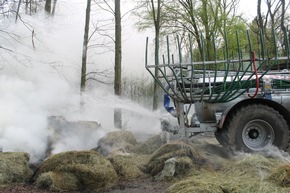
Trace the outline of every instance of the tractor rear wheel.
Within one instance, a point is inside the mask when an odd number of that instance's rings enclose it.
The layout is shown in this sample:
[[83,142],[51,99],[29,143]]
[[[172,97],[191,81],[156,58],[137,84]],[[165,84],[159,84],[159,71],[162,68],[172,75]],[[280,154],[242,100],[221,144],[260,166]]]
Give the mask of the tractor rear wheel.
[[248,152],[258,151],[266,149],[270,145],[274,145],[281,149],[285,150],[288,146],[288,141],[289,129],[287,123],[282,116],[276,111],[272,108],[268,106],[260,104],[255,104],[253,105],[248,105],[236,110],[229,118],[225,126],[225,130],[227,134],[225,138],[228,141],[227,146],[234,150],[239,150],[243,151]]

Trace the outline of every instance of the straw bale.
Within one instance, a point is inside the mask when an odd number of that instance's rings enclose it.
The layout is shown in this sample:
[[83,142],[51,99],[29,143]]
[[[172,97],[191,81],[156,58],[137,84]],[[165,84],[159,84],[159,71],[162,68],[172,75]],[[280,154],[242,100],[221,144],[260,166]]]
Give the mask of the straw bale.
[[[49,171],[56,172],[66,172],[71,173],[77,176],[79,187],[78,185],[77,190],[90,189],[90,190],[99,191],[109,188],[116,184],[118,177],[116,172],[113,167],[111,163],[98,153],[94,151],[68,151],[70,152],[65,152],[53,155],[43,162],[35,173],[33,178],[34,182],[42,173],[51,172]],[[61,188],[66,188],[64,187],[58,187]]]
[[164,145],[154,152],[147,165],[147,172],[152,175],[154,176],[162,171],[162,170],[164,166],[164,162],[169,159],[174,157],[177,158],[186,157],[190,158],[190,159],[193,164],[194,165],[188,164],[183,165],[181,161],[180,164],[181,163],[180,167],[178,166],[177,168],[181,168],[186,166],[189,167],[195,165],[195,164],[202,165],[204,161],[203,159],[195,148],[185,143],[180,141],[175,141],[177,142],[172,142]]
[[135,147],[132,151],[133,153],[140,154],[151,154],[155,152],[156,150],[157,149],[161,147],[161,146],[165,144],[165,142],[161,140],[161,138],[159,134],[148,139],[142,143],[139,144],[135,146]]
[[124,143],[133,144],[131,145],[136,145],[137,143],[137,142],[133,134],[129,131],[123,130],[118,130],[120,131],[115,131],[107,133],[106,136],[100,139],[100,143],[105,143],[111,145],[122,145]]
[[120,131],[115,131],[107,133],[105,136],[98,141],[98,147],[94,149],[105,156],[108,156],[112,149],[121,148],[126,151],[130,151],[129,152],[133,149],[133,146],[137,144],[137,142],[133,134],[129,131],[123,130],[118,130]]
[[112,155],[114,156],[109,156],[107,159],[111,162],[115,169],[119,177],[124,180],[132,179],[136,179],[137,178],[146,175],[141,171],[144,171],[145,164],[144,161],[140,161],[143,159],[144,160],[145,159],[146,161],[146,157],[138,155],[132,155],[128,156],[120,155]]
[[176,158],[171,158],[167,160],[166,160],[164,164],[163,170],[153,178],[156,181],[170,181],[174,179],[173,177],[174,177],[176,165]]
[[29,177],[31,176],[32,172],[29,168],[28,164],[29,162],[29,154],[24,152],[1,152],[0,155],[0,185],[2,185],[12,183],[23,183],[28,180]]
[[290,163],[285,163],[287,164],[283,164],[274,169],[273,170],[269,176],[269,178],[268,179],[283,187],[290,187]]
[[187,157],[179,157],[177,158],[176,159],[176,163],[175,174],[178,175],[182,175],[188,172],[190,169],[195,168],[195,165],[193,163],[191,158]]
[[52,172],[47,172],[40,174],[35,183],[38,188],[44,189],[48,189],[52,191],[70,191],[77,190],[78,188],[78,179],[74,174],[66,172],[56,172],[50,171]]

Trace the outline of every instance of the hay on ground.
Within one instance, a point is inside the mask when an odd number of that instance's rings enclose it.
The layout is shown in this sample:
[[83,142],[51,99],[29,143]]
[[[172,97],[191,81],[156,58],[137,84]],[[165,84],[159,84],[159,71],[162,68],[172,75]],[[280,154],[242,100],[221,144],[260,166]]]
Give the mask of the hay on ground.
[[29,168],[28,164],[29,162],[29,155],[28,153],[20,152],[1,152],[0,155],[0,185],[3,185],[11,183],[23,183],[28,180],[29,177],[31,176],[32,172]]
[[93,150],[95,150],[102,154],[104,156],[108,156],[112,150],[117,149],[123,149],[124,151],[131,152],[131,151],[133,148],[133,146],[137,144],[137,142],[133,134],[129,131],[123,130],[118,130],[120,131],[115,131],[107,133],[105,136],[98,141],[98,147]]
[[145,161],[148,160],[148,156],[132,155],[128,156],[120,155],[112,155],[107,158],[112,164],[114,167],[118,175],[122,180],[135,179],[141,177],[146,175],[143,172],[145,168]]
[[281,163],[279,160],[271,158],[267,158],[261,155],[257,154],[244,154],[243,157],[237,158],[239,159],[234,162],[234,164],[230,164],[226,165],[224,170],[226,175],[230,176],[234,175],[235,176],[246,176],[250,178],[256,178],[261,179],[259,178],[264,178],[264,176],[268,175],[272,168],[273,169],[277,164]]
[[61,191],[65,190],[68,191],[72,191],[78,189],[78,178],[74,175],[76,174],[65,172],[56,172],[50,171],[52,172],[47,172],[40,174],[35,183],[38,188],[51,190],[52,191]]
[[[94,151],[71,151],[69,152],[65,152],[53,155],[43,162],[35,173],[33,180],[36,181],[39,176],[43,173],[49,172],[66,173],[70,173],[74,174],[77,178],[78,182],[78,186],[76,190],[80,190],[87,189],[97,191],[101,191],[109,188],[116,184],[118,177],[116,172],[113,167],[111,163],[98,153]],[[66,192],[66,186],[56,186]]]
[[163,169],[160,173],[155,176],[154,175],[154,180],[157,181],[170,181],[174,179],[175,172],[176,168],[176,158],[174,157],[172,158],[171,158],[165,161]]
[[193,192],[218,193],[228,192],[241,193],[247,193],[251,192],[260,193],[272,193],[274,192],[285,193],[289,192],[289,189],[280,187],[266,180],[255,178],[251,178],[251,176],[234,176],[234,175],[230,177],[221,172],[209,171],[203,169],[199,171],[192,171],[192,175],[177,182],[168,188],[166,192],[173,193],[178,192],[189,193]]
[[[147,172],[152,175],[154,176],[161,172],[163,169],[165,161],[171,158],[177,158],[188,157],[187,162],[182,162],[182,159],[179,163],[181,165],[176,167],[177,169],[181,168],[184,172],[183,168],[187,168],[188,169],[195,165],[195,164],[200,165],[201,165],[205,162],[198,152],[195,148],[181,141],[175,141],[177,142],[172,142],[164,145],[154,152],[147,165]],[[188,163],[192,162],[192,164]],[[177,173],[178,175],[178,170]]]
[[191,158],[189,157],[177,157],[176,160],[176,166],[175,175],[182,175],[186,174],[189,170],[195,167],[195,166]]
[[283,187],[290,187],[290,164],[288,163],[286,164],[280,165],[279,167],[275,168],[269,176],[269,180],[270,180]]
[[222,193],[224,192],[220,186],[213,181],[211,181],[209,182],[208,180],[204,181],[195,177],[191,177],[182,180],[176,183],[169,187],[166,192],[173,193],[177,192],[188,193],[196,192],[209,193]]
[[[233,161],[227,160],[221,170],[213,170],[212,168],[204,167],[197,170],[191,169],[187,176],[180,181],[175,183],[167,189],[169,193],[178,192],[178,191],[187,193],[192,192],[228,192],[247,193],[251,192],[260,193],[270,193],[274,192],[285,193],[290,192],[288,187],[283,187],[274,183],[273,181],[267,179],[267,177],[271,171],[277,164],[281,164],[281,161],[271,158],[267,158],[261,155],[253,154],[244,154]],[[279,178],[276,173],[272,178]],[[282,170],[286,171],[285,166]],[[290,170],[290,164],[288,169]],[[282,172],[277,172],[280,174]]]
[[161,138],[159,134],[148,139],[142,143],[136,145],[132,151],[133,153],[140,154],[151,154],[153,153],[159,148],[163,145],[165,144],[165,142],[161,140]]
[[275,192],[284,193],[288,193],[290,189],[287,189],[277,186],[274,184],[265,180],[258,179],[249,177],[245,178],[238,177],[229,179],[225,176],[223,178],[224,182],[219,185],[221,186],[224,191],[225,192],[229,192],[248,193],[252,193],[250,192],[257,193],[271,193]]

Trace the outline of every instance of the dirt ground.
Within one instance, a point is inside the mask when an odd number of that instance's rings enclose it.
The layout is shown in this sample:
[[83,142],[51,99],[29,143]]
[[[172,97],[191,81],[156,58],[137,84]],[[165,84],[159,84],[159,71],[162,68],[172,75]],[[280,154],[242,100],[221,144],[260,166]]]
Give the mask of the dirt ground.
[[[114,187],[110,190],[103,192],[106,193],[157,193],[163,193],[170,185],[170,183],[162,182],[155,182],[150,179],[152,178],[143,178],[145,179],[140,179],[132,181],[119,182],[117,186]],[[5,187],[0,187],[0,192],[7,193],[58,193],[56,192],[50,191],[36,188],[36,187],[30,184],[14,184],[16,185],[12,185]],[[90,191],[75,191],[71,192],[70,190],[70,193],[94,193]]]

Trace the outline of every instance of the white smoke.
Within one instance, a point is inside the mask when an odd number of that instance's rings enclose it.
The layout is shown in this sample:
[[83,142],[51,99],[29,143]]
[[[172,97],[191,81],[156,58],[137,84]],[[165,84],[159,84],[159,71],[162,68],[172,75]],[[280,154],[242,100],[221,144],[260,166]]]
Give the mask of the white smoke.
[[[99,122],[103,129],[86,133],[78,131],[74,132],[62,133],[61,138],[53,146],[53,153],[70,150],[91,149],[105,133],[114,130],[113,115],[115,107],[123,109],[123,120],[124,128],[131,131],[144,133],[152,135],[160,132],[159,119],[159,113],[154,113],[132,102],[114,97],[111,86],[107,91],[94,86],[84,97],[86,102],[84,106],[80,106],[79,86],[81,63],[82,44],[86,1],[74,0],[70,2],[59,0],[57,4],[57,10],[53,18],[40,14],[31,16],[23,14],[22,19],[29,25],[25,25],[21,21],[2,23],[0,27],[8,32],[19,35],[19,38],[13,39],[7,34],[2,34],[1,38],[2,46],[12,51],[3,51],[0,55],[0,150],[5,151],[22,151],[30,153],[32,163],[44,157],[48,138],[53,136],[53,131],[48,129],[48,116],[63,116],[69,121],[77,121],[82,120]],[[112,66],[112,57],[94,56],[89,57],[88,70],[92,70],[104,66]],[[125,59],[124,67],[132,70],[131,65],[139,65],[143,67],[143,51],[141,47],[142,57]],[[100,63],[89,66],[93,60]],[[32,29],[35,33],[32,38]],[[31,41],[34,41],[34,48]],[[136,45],[133,50],[136,51]]]
[[275,146],[271,145],[269,145],[266,149],[260,152],[258,152],[266,157],[270,157],[278,159],[284,162],[290,163],[290,155],[286,152],[282,150]]
[[[268,145],[265,149],[255,152],[254,154],[257,154],[262,156],[266,158],[274,158],[286,163],[290,163],[290,157],[289,153],[286,152],[282,150],[277,147],[272,145]],[[240,151],[236,151],[235,153],[234,151],[234,159],[239,160],[246,158],[253,155],[253,154],[249,153],[241,152]]]
[[[67,129],[59,132],[58,139],[54,141],[52,153],[57,153],[70,150],[79,150],[90,149],[96,147],[98,140],[108,132],[114,130],[113,113],[115,108],[121,108],[123,112],[123,119],[124,129],[129,130],[138,135],[139,139],[149,137],[160,132],[160,113],[149,110],[139,105],[127,100],[122,100],[116,97],[109,91],[95,89],[84,96],[85,104],[81,107],[79,92],[75,92],[66,81],[56,75],[49,74],[43,72],[34,74],[33,70],[29,69],[28,72],[24,71],[22,76],[9,73],[0,77],[0,103],[1,107],[0,114],[0,150],[17,152],[15,151],[27,152],[30,154],[31,162],[35,162],[44,157],[46,152],[48,138],[54,138],[54,131],[48,129],[48,117],[52,115],[55,116],[64,116],[67,120],[73,122],[80,121],[94,121],[102,124],[102,129],[94,130],[78,129]],[[28,76],[29,72],[32,76]]]
[[49,132],[47,129],[47,116],[52,109],[61,108],[61,104],[65,104],[66,97],[63,93],[68,92],[68,85],[63,81],[46,76],[44,81],[44,77],[36,75],[29,79],[13,75],[2,75],[0,78],[0,103],[1,107],[0,114],[0,145],[3,151],[22,151],[30,153],[32,161],[34,161],[42,157],[46,147],[47,137],[49,136]]

